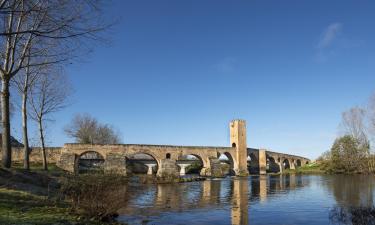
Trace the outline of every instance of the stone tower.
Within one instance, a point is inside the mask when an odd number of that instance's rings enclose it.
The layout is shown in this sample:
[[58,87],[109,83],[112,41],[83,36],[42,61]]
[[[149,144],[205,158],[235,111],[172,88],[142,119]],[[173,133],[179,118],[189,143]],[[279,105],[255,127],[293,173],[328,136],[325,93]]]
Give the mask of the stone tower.
[[230,124],[230,142],[231,146],[236,148],[235,154],[234,157],[234,170],[237,176],[238,175],[248,175],[247,162],[247,151],[246,130],[246,121],[242,120],[233,120]]

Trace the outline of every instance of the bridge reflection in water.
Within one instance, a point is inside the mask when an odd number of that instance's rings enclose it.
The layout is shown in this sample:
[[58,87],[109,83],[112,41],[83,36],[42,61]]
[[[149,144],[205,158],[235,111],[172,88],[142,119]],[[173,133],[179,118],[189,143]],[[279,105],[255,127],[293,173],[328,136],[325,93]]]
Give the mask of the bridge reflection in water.
[[[183,183],[173,185],[169,184],[164,184],[145,186],[139,186],[131,187],[129,192],[131,200],[119,211],[121,221],[127,222],[132,221],[136,224],[145,224],[141,221],[150,221],[150,224],[163,224],[163,221],[153,221],[153,218],[165,218],[165,214],[179,216],[175,218],[177,223],[190,219],[189,213],[194,214],[198,211],[206,212],[211,211],[222,211],[223,214],[229,214],[227,218],[229,220],[224,224],[245,225],[249,224],[249,208],[252,204],[265,202],[270,195],[278,194],[302,187],[307,184],[308,180],[303,180],[302,177],[291,175],[279,175],[277,176],[256,176],[240,178],[239,177],[213,180],[209,180],[201,182]],[[215,218],[212,218],[210,223],[215,223]],[[170,217],[169,223],[175,219]],[[222,218],[218,223],[223,224]],[[195,217],[190,220],[200,219]]]

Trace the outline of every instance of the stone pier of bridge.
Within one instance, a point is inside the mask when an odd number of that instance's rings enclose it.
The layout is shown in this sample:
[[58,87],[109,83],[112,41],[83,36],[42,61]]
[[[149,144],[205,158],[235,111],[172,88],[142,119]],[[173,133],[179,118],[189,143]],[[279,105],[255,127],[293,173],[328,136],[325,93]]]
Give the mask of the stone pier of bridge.
[[178,164],[178,165],[180,168],[180,173],[179,171],[180,176],[182,176],[186,175],[186,168],[192,164]]
[[147,175],[153,175],[153,168],[157,165],[154,163],[149,163],[145,164],[147,167]]

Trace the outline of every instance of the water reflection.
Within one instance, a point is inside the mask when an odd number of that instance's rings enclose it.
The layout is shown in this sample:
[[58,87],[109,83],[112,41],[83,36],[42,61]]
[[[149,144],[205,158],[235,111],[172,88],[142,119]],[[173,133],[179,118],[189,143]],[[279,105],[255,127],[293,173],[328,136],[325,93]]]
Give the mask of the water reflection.
[[248,220],[248,183],[240,180],[233,180],[233,187],[232,200],[231,219],[231,223],[234,225],[246,225],[249,223]]
[[375,181],[373,177],[323,176],[312,176],[278,175],[276,176],[254,176],[243,178],[230,178],[178,184],[142,185],[134,185],[129,187],[129,200],[119,212],[120,216],[119,220],[132,224],[232,224],[237,225],[260,224],[330,224],[329,211],[337,205],[344,206],[373,206],[373,194]]
[[369,207],[373,205],[374,178],[373,176],[355,175],[351,176],[339,175],[331,176],[329,182],[326,183],[328,188],[333,194],[338,204],[342,206],[361,207]]

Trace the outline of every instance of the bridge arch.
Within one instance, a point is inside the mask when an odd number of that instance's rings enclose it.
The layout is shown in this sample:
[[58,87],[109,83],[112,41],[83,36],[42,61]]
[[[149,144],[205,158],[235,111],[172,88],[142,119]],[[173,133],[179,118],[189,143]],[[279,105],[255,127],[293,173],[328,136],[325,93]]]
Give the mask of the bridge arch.
[[219,160],[224,163],[228,164],[229,166],[226,173],[228,175],[235,175],[235,165],[236,163],[234,158],[231,154],[230,152],[219,152],[218,155]]
[[302,165],[301,160],[299,159],[296,160],[296,165],[297,167],[301,167]]
[[103,165],[105,161],[104,156],[98,152],[93,150],[88,150],[78,155],[76,165],[75,165],[77,169],[78,173],[96,172],[100,172],[103,171]]
[[258,174],[259,172],[259,160],[257,155],[253,152],[247,154],[247,162],[248,172],[251,174]]
[[125,156],[127,171],[134,174],[146,174],[151,175],[156,174],[159,168],[160,162],[157,157],[153,154],[148,152],[138,151],[140,152],[135,152],[128,154],[125,155]]
[[275,173],[280,172],[280,168],[277,162],[277,160],[274,156],[270,155],[267,154],[266,156],[267,160],[266,163],[266,167],[268,172],[272,172]]
[[[202,169],[205,167],[207,167],[207,162],[204,161],[201,155],[196,154],[183,154],[185,155],[180,155],[177,160],[177,166],[179,167],[180,171],[180,175],[184,175],[189,173],[196,174],[200,174]],[[180,163],[182,159],[183,160],[187,161],[190,160],[193,162],[186,164]]]
[[291,168],[291,164],[289,159],[285,158],[282,163],[283,168],[286,169],[290,169]]

